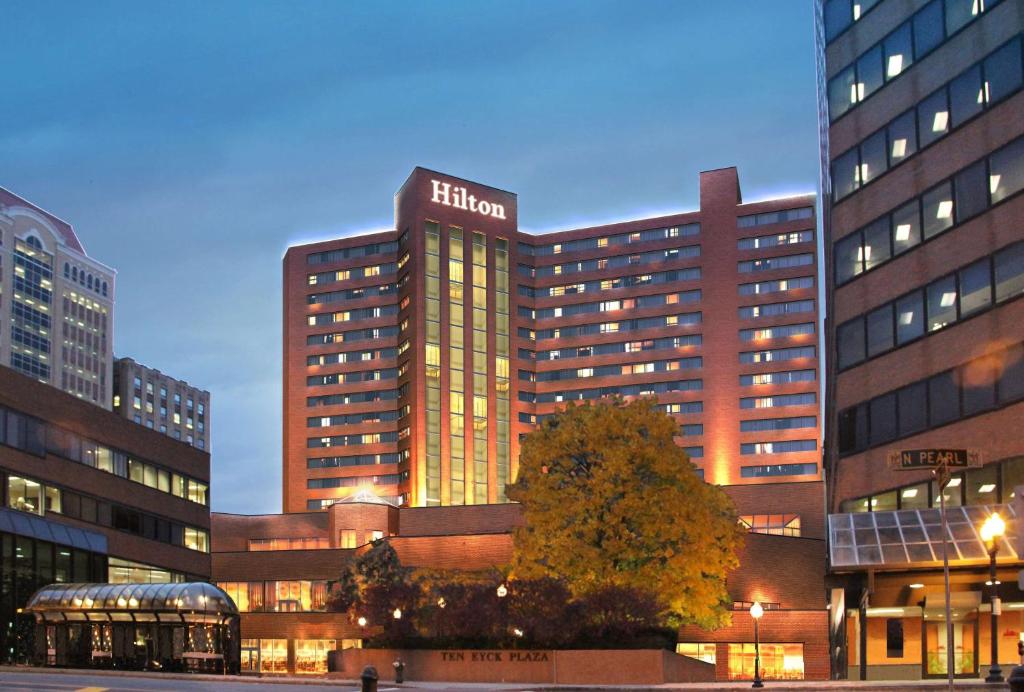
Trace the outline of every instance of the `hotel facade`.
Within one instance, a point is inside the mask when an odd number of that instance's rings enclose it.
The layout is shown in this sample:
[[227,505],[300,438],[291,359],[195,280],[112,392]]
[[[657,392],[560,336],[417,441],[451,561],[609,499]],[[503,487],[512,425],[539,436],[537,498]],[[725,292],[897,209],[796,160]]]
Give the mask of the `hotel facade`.
[[[995,635],[1004,676],[1017,660],[1016,643],[1024,629],[1024,596],[1018,588],[1016,487],[1024,482],[1024,300],[1024,150],[1024,3],[1019,0],[827,0],[818,3],[819,93],[822,148],[828,372],[825,450],[830,543],[833,668],[838,675],[862,679],[944,677],[948,660],[959,677],[985,676],[991,663],[991,594],[986,588],[989,547],[979,534],[983,521],[996,511],[1008,521],[1008,539],[996,542],[1002,610]],[[888,467],[891,452],[958,448],[979,453],[980,466],[957,470],[942,489],[927,470],[901,471]],[[946,503],[950,527],[952,641],[947,634],[939,502]]]
[[817,262],[813,195],[743,204],[735,168],[700,174],[700,211],[540,235],[518,231],[516,195],[417,167],[395,197],[396,230],[289,248],[284,260],[284,508],[287,513],[321,509],[365,486],[396,505],[415,507],[501,503],[516,471],[520,437],[564,405],[611,395],[656,397],[658,407],[680,421],[679,440],[705,481],[733,488],[742,514],[758,515],[759,495],[780,493],[793,499],[794,510],[750,521],[798,535],[801,520],[795,505],[812,506],[820,494]]

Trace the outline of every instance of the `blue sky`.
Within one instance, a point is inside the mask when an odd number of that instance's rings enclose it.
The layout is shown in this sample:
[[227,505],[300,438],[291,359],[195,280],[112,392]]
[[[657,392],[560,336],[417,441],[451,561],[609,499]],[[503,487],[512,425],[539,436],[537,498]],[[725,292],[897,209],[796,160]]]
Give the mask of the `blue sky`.
[[90,255],[118,270],[115,351],[212,391],[213,509],[241,513],[280,511],[281,258],[288,244],[390,226],[393,194],[414,166],[421,165],[519,193],[520,227],[537,231],[697,207],[697,171],[736,164],[746,200],[814,190],[818,177],[811,3],[806,0],[443,2],[68,2],[3,3],[5,82],[0,108],[0,184],[73,223]]

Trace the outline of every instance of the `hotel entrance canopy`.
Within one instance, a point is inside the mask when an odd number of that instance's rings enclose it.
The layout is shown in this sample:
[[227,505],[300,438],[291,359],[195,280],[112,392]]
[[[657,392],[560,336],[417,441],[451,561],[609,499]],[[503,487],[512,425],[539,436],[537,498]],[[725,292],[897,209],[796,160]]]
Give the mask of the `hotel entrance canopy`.
[[24,610],[48,622],[77,621],[133,621],[224,624],[230,619],[238,617],[238,610],[228,595],[216,586],[202,582],[186,583],[124,584],[53,584],[39,589],[30,599]]
[[[909,509],[889,511],[831,514],[828,519],[830,561],[833,569],[848,570],[859,568],[898,569],[935,567],[942,564],[942,529],[939,509]],[[1020,560],[1015,548],[1018,529],[1015,512],[1011,504],[950,507],[946,509],[948,528],[946,548],[950,563],[965,564],[985,564],[988,560],[988,552],[980,534],[982,524],[992,513],[997,512],[1006,519],[1006,535],[1000,538],[998,556],[1000,560],[1013,561]]]

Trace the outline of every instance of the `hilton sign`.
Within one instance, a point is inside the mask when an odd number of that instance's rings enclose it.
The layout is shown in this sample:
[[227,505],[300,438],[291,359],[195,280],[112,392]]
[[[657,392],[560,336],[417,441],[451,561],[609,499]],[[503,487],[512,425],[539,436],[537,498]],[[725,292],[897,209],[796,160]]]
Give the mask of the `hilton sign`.
[[432,188],[432,202],[459,209],[471,211],[486,216],[502,220],[506,219],[504,206],[497,203],[479,200],[464,187],[453,186],[449,183],[431,180]]

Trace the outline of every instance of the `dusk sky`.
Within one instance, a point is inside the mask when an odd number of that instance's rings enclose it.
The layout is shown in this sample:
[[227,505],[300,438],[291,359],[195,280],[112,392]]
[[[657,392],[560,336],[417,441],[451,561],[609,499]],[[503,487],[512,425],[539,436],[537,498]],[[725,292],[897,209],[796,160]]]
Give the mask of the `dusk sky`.
[[115,352],[211,391],[213,510],[243,513],[277,512],[281,505],[281,259],[288,245],[392,226],[392,196],[416,164],[518,193],[521,229],[540,231],[696,208],[699,170],[738,165],[745,201],[815,190],[818,164],[812,6],[810,0],[560,2],[178,2],[3,2],[5,88],[0,107],[0,184],[73,224],[89,255],[116,269]]

